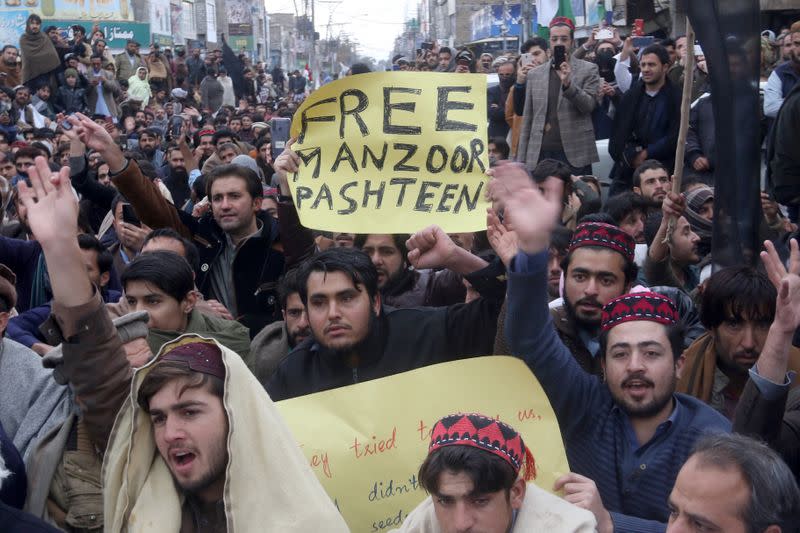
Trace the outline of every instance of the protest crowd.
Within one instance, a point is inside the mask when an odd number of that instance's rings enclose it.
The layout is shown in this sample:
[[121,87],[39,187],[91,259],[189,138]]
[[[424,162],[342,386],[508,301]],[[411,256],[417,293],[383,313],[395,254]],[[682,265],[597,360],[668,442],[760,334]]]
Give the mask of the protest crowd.
[[[288,121],[317,88],[306,72],[271,69],[229,49],[165,51],[128,40],[124,52],[112,56],[99,29],[76,26],[69,41],[31,14],[20,42],[4,44],[0,68],[0,532],[175,531],[349,531],[273,403],[466,358],[505,354],[523,361],[543,388],[557,419],[570,468],[551,487],[536,484],[531,453],[515,427],[486,413],[456,413],[431,422],[430,447],[417,476],[427,496],[397,528],[409,532],[799,532],[800,523],[800,395],[796,374],[800,369],[800,22],[761,38],[765,156],[772,183],[761,192],[760,257],[751,264],[715,268],[712,243],[718,158],[709,71],[701,46],[694,49],[692,94],[683,160],[677,160],[688,39],[679,35],[636,49],[633,37],[598,28],[584,43],[575,42],[573,20],[556,16],[549,25],[549,38],[531,37],[514,53],[480,55],[431,43],[414,57],[394,57],[395,76],[497,74],[486,95],[487,154],[486,225],[482,232],[448,233],[434,224],[411,234],[346,233],[307,228],[301,221],[291,176],[307,163],[288,134]],[[346,73],[353,86],[373,75],[359,62]],[[601,156],[614,160],[610,176],[591,174]],[[683,169],[679,191],[672,188],[677,168]],[[608,155],[597,153],[601,139],[608,139]]]

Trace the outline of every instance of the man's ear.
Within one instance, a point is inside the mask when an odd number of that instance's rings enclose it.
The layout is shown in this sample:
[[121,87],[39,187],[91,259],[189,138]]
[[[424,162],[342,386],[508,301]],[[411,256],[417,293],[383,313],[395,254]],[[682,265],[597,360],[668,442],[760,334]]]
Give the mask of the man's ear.
[[183,312],[187,314],[191,312],[194,308],[198,300],[198,296],[197,291],[193,290],[189,292],[181,303],[181,307]]
[[677,379],[681,378],[682,369],[685,361],[685,354],[681,354],[681,355],[675,362],[675,374]]
[[511,487],[510,492],[509,498],[512,509],[520,509],[524,501],[526,490],[527,485],[526,481],[522,478],[518,478]]
[[379,292],[376,292],[372,306],[376,316],[380,316],[381,310],[381,296]]
[[10,312],[0,312],[0,336],[4,334],[6,330],[10,316]]
[[641,191],[640,187],[633,186],[633,192],[641,196]]
[[263,201],[263,197],[254,197],[253,204],[254,212],[261,210],[262,205]]
[[106,272],[101,274],[100,281],[100,288],[102,288],[106,287],[109,282],[110,278],[110,272]]

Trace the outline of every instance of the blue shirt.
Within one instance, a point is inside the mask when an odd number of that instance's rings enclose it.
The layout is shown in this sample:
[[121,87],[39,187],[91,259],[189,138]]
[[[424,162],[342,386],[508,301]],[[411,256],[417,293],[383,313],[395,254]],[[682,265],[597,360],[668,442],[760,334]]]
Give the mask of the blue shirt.
[[510,268],[507,303],[506,334],[513,354],[523,358],[538,379],[549,400],[558,420],[571,470],[590,478],[596,483],[605,508],[610,512],[617,532],[664,532],[669,514],[667,501],[679,471],[700,435],[710,431],[730,431],[730,421],[697,399],[681,394],[673,394],[675,408],[668,420],[661,424],[648,443],[638,443],[628,418],[615,402],[607,386],[596,377],[585,372],[561,341],[552,323],[547,304],[547,251],[531,256],[519,253]]

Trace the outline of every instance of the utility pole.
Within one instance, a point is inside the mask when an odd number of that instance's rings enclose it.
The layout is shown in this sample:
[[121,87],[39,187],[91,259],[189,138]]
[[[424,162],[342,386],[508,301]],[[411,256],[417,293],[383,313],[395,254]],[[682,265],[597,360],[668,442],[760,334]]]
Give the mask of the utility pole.
[[503,40],[503,52],[507,52],[508,48],[507,43],[507,39],[509,31],[509,27],[508,23],[510,22],[509,17],[509,7],[508,0],[503,0],[502,21],[501,26],[501,33]]
[[312,87],[318,82],[315,72],[316,50],[315,12],[315,0],[310,0],[311,4],[311,48],[309,54],[309,65],[312,82]]
[[529,39],[532,25],[532,0],[522,0],[521,5],[521,19],[520,23],[521,27],[520,38],[520,48],[525,41]]

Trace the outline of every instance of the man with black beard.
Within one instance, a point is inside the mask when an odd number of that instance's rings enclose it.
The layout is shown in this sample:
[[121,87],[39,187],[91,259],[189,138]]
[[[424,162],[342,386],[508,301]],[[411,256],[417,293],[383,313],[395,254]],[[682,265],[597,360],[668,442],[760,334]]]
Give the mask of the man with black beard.
[[300,297],[301,285],[299,277],[300,269],[296,268],[287,272],[279,281],[278,296],[280,302],[283,320],[275,322],[264,327],[251,341],[251,353],[255,359],[255,365],[254,374],[262,384],[266,385],[278,366],[290,353],[295,348],[311,335],[306,309]]
[[[523,359],[539,381],[558,420],[571,472],[555,482],[554,490],[564,490],[565,499],[593,511],[600,531],[664,532],[670,511],[667,501],[681,465],[690,455],[694,444],[704,433],[730,431],[730,422],[696,398],[674,393],[683,362],[683,326],[673,301],[657,293],[625,294],[611,300],[600,310],[598,358],[602,361],[603,380],[584,371],[554,332],[547,306],[547,253],[550,234],[557,223],[561,207],[559,200],[542,196],[519,163],[497,166],[487,192],[494,204],[504,208],[504,220],[513,223],[519,249],[509,268],[508,307],[506,334],[514,355]],[[574,240],[593,239],[596,245],[608,247],[619,241],[597,228],[577,228]],[[595,311],[595,307],[574,302],[575,313]],[[496,214],[490,213],[490,231],[501,223]],[[602,283],[606,276],[600,273],[591,279]],[[572,254],[585,250],[589,246],[572,249]]]
[[164,151],[160,149],[161,139],[159,131],[154,128],[148,128],[141,132],[139,137],[138,150],[154,167],[161,178],[166,177],[165,160],[165,155]]
[[[378,286],[383,304],[395,308],[424,307],[435,307],[449,305],[465,301],[466,292],[461,275],[450,268],[447,261],[443,270],[435,271],[426,269],[420,270],[412,268],[407,258],[408,251],[406,245],[409,235],[397,234],[360,234],[354,238],[354,247],[361,250],[369,256],[378,273]],[[420,237],[447,244],[447,258],[456,258],[460,256],[455,249],[458,245],[438,227],[433,226],[419,233]],[[485,267],[487,263],[475,256],[471,263],[472,271]]]
[[[437,308],[385,309],[378,288],[378,271],[365,253],[354,249],[337,247],[329,249],[309,259],[301,268],[300,298],[306,307],[312,336],[296,347],[278,367],[266,386],[271,398],[276,401],[366,381],[438,363],[491,353],[496,329],[497,317],[504,293],[502,289],[467,303]],[[409,259],[416,268],[431,268],[446,255],[449,245],[441,240],[429,241],[416,233],[409,241]],[[456,246],[457,262],[464,266],[477,257]],[[493,276],[485,276],[479,271],[464,277],[477,287]]]
[[191,194],[191,190],[189,184],[189,173],[187,170],[184,155],[178,146],[172,145],[167,148],[166,165],[163,171],[164,177],[163,181],[170,193],[172,197],[174,205],[180,210],[190,198]]
[[599,376],[601,372],[600,360],[597,356],[599,345],[598,337],[603,306],[611,300],[627,292],[635,281],[638,273],[638,267],[634,261],[635,243],[632,237],[614,225],[597,222],[585,222],[576,227],[566,255],[561,264],[564,275],[563,304],[551,310],[551,315],[561,340],[586,372]]

